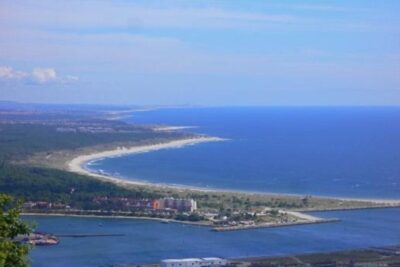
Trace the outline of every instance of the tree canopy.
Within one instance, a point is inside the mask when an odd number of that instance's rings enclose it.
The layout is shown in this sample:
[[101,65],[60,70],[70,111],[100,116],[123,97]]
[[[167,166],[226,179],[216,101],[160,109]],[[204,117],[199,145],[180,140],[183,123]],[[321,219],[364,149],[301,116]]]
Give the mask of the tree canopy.
[[31,230],[27,224],[21,220],[20,215],[20,203],[13,198],[7,195],[0,194],[0,267],[23,267],[28,266],[28,260],[27,255],[29,251],[29,247],[28,245],[16,242],[14,239],[17,235],[24,234],[29,234]]

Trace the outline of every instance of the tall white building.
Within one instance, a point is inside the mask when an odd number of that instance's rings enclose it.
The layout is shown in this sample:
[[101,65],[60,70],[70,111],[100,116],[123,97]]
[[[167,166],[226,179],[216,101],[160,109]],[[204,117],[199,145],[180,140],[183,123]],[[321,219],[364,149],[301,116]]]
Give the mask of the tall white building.
[[177,199],[170,197],[172,198],[166,198],[160,199],[160,208],[166,208],[175,209],[182,212],[193,212],[198,209],[197,208],[197,203],[195,200],[191,199]]

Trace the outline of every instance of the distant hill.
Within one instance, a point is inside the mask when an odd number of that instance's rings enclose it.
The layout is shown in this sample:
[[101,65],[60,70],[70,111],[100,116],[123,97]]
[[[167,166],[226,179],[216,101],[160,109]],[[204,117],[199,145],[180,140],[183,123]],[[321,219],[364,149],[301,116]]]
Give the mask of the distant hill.
[[141,109],[144,107],[133,105],[111,105],[89,104],[53,104],[31,103],[25,103],[10,101],[0,101],[0,110],[41,110],[45,111],[54,110],[54,111],[59,110],[67,110],[71,111],[76,110],[82,110],[86,111],[95,110],[117,110],[115,111],[124,110]]

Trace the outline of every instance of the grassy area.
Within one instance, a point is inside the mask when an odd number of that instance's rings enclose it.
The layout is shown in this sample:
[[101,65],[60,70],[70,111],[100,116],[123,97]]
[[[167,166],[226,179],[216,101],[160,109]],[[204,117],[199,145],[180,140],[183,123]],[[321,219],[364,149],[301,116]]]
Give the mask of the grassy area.
[[233,260],[231,266],[240,267],[266,267],[289,266],[297,267],[298,266],[377,266],[400,266],[400,254],[395,252],[400,249],[398,248],[387,250],[384,248],[381,250],[366,249],[360,250],[342,251],[327,253],[316,253],[278,257],[269,257],[251,258],[240,260]]
[[0,124],[0,160],[5,161],[12,161],[21,160],[40,152],[47,152],[63,150],[74,150],[83,147],[89,147],[106,144],[114,144],[126,142],[141,142],[166,138],[177,138],[185,136],[183,133],[172,133],[152,131],[144,127],[133,126],[129,126],[125,124],[105,121],[89,121],[87,122],[82,122],[78,124],[74,122],[74,127],[94,127],[91,125],[101,125],[99,127],[116,129],[116,132],[99,133],[83,132],[65,132],[59,131],[60,127],[65,127],[67,122],[56,125],[40,124],[31,123],[11,124],[6,123]]

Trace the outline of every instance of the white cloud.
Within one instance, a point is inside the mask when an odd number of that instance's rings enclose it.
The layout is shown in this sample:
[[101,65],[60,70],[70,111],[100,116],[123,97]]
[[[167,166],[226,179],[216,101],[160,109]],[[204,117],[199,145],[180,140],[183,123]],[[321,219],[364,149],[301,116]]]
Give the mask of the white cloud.
[[57,75],[55,70],[52,68],[35,68],[32,72],[32,78],[36,81],[40,83],[44,83],[56,80],[57,79]]
[[53,68],[42,68],[38,67],[34,68],[31,72],[16,70],[9,66],[0,66],[0,80],[7,81],[24,81],[37,83],[42,84],[53,82],[65,83],[74,82],[78,81],[80,79],[76,76],[68,75],[61,77],[57,76],[57,71]]
[[17,80],[25,78],[29,75],[28,74],[24,72],[15,70],[11,67],[7,66],[0,66],[0,79],[7,80],[12,80],[17,79]]

